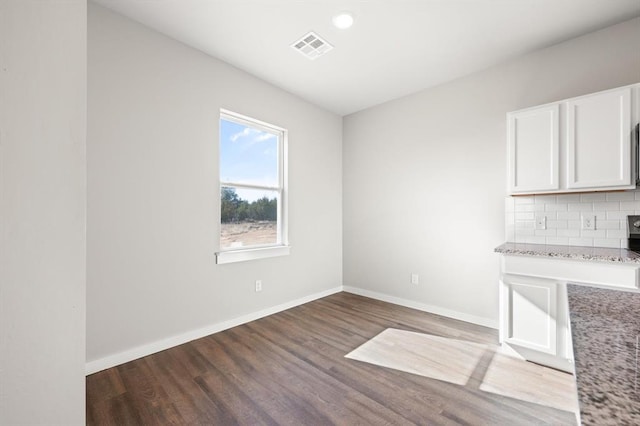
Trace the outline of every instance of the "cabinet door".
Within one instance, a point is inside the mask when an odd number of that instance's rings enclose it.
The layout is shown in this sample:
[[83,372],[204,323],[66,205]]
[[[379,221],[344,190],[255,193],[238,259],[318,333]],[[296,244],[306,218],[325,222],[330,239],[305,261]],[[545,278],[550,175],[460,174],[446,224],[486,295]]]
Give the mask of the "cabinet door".
[[557,356],[557,283],[553,281],[512,276],[504,281],[507,287],[505,313],[505,330],[504,341],[510,344]]
[[508,114],[509,184],[509,193],[523,193],[541,191],[551,191],[559,189],[559,104],[553,104]]
[[632,184],[631,161],[631,88],[624,88],[578,98],[567,102],[567,187],[572,189],[628,186]]

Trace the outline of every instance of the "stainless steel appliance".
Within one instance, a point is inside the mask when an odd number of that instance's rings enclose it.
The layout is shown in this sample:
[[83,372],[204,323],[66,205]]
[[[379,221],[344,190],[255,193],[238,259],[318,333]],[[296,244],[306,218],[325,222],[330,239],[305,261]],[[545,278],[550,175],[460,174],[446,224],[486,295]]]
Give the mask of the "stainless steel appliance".
[[627,215],[628,221],[628,249],[635,251],[640,251],[640,215]]

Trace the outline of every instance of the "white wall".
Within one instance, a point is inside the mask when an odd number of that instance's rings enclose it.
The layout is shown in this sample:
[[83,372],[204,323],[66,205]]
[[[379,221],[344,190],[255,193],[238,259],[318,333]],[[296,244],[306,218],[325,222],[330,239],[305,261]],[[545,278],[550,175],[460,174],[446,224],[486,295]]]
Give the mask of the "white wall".
[[[346,285],[422,304],[439,311],[481,323],[497,325],[498,305],[497,283],[498,260],[492,249],[505,241],[506,112],[640,81],[640,56],[637,51],[640,41],[640,18],[553,46],[458,80],[348,116],[344,119],[343,164],[344,175],[343,192],[344,261],[343,281]],[[420,285],[410,285],[410,272],[420,273]]]
[[[341,284],[342,262],[342,159],[342,118],[305,102],[239,70],[96,5],[89,5],[88,112],[88,208],[87,361],[100,368],[175,341],[172,337],[186,335],[203,328],[301,298],[338,288]],[[290,242],[292,247],[290,256],[216,266],[214,253],[218,250],[219,212],[218,161],[218,120],[220,107],[289,129]],[[254,280],[263,280],[263,292],[254,292]]]
[[85,350],[85,214],[86,192],[85,156],[86,130],[86,0],[0,0],[0,425],[39,424],[81,425],[85,423],[85,385],[84,372]]

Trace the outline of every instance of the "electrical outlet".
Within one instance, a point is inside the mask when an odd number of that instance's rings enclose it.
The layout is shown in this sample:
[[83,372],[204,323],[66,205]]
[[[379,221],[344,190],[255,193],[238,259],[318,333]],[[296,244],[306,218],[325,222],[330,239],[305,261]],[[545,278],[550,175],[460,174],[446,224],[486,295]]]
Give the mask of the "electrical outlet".
[[412,273],[411,276],[411,284],[418,285],[419,283],[419,275],[416,273]]
[[596,219],[595,215],[591,214],[582,214],[582,229],[585,230],[595,230],[596,228]]
[[261,292],[262,290],[262,281],[260,280],[256,280],[255,283],[255,291],[257,292]]
[[537,230],[546,230],[547,228],[547,217],[544,215],[536,215],[534,229]]

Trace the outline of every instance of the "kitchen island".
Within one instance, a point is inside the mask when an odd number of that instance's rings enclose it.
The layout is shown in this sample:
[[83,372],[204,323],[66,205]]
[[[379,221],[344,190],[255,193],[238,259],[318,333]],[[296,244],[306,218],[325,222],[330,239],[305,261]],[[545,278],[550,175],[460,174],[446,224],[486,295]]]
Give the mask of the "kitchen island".
[[561,259],[591,261],[602,262],[640,264],[640,254],[630,250],[626,249],[595,247],[531,244],[507,242],[497,247],[495,252],[507,255],[514,255]]
[[506,243],[494,249],[501,255],[500,301],[501,305],[500,342],[531,361],[575,373],[582,425],[640,425],[640,378],[638,374],[640,322],[640,254],[627,249],[512,243]]
[[640,425],[640,377],[638,371],[638,339],[640,335],[640,293],[620,290],[605,289],[568,283],[567,289],[577,385],[582,425]]

